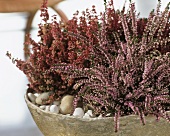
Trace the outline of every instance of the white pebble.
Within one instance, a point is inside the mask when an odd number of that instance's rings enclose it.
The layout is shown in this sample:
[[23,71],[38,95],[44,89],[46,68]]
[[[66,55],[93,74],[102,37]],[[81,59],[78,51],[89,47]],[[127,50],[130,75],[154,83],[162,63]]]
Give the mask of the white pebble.
[[36,93],[33,94],[37,97],[41,94]]
[[50,111],[50,106],[48,104],[45,108],[45,111],[48,111],[46,112]]
[[97,117],[99,118],[103,118],[102,114],[101,114]]
[[50,112],[57,113],[59,113],[59,107],[55,105],[51,105],[50,108]]
[[59,106],[60,105],[60,101],[54,101],[53,104]]
[[90,117],[94,117],[93,116],[92,110],[89,110],[85,113],[89,114]]
[[87,113],[85,113],[83,117],[84,118],[90,118],[90,115]]
[[28,97],[31,102],[34,103],[35,103],[36,97],[34,94],[30,93],[28,93]]
[[106,114],[106,117],[110,117],[111,115],[111,113]]
[[43,105],[39,107],[40,109],[44,110],[46,107],[47,106]]
[[84,110],[83,109],[78,107],[78,108],[75,109],[73,113],[73,116],[79,117],[83,117],[84,115]]

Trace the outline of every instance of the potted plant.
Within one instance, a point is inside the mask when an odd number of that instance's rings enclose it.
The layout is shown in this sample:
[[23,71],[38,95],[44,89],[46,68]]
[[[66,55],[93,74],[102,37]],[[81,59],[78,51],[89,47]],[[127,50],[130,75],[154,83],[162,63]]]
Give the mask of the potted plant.
[[[74,14],[73,18],[66,23],[57,23],[56,16],[53,16],[52,22],[49,22],[49,17],[47,7],[47,1],[44,0],[42,5],[41,12],[44,22],[39,25],[39,31],[38,35],[41,39],[37,44],[31,37],[26,44],[32,46],[32,50],[29,54],[29,58],[25,61],[12,58],[10,53],[6,53],[13,61],[19,69],[25,73],[29,80],[28,89],[25,98],[26,102],[35,121],[42,132],[46,136],[76,136],[106,136],[123,135],[136,136],[151,135],[168,136],[170,131],[169,126],[170,119],[169,115],[170,105],[170,40],[169,36],[170,30],[170,21],[169,3],[163,12],[160,11],[161,2],[159,1],[156,11],[152,11],[148,18],[139,18],[135,10],[135,4],[131,2],[128,11],[125,11],[125,7],[120,11],[114,9],[113,0],[105,3],[105,12],[98,15],[93,5],[92,10],[87,10],[78,18],[78,12]],[[143,125],[138,122],[141,121]]]

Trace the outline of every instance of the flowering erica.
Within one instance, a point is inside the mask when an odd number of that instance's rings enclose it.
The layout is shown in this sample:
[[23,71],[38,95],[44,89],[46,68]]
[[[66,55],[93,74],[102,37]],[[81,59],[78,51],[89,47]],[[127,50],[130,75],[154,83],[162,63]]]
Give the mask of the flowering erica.
[[79,69],[74,66],[65,66],[59,65],[54,68],[60,69],[70,75],[70,77],[77,79],[76,83],[79,88],[75,100],[75,108],[77,103],[77,99],[83,99],[84,105],[89,105],[93,108],[96,115],[103,114],[104,117],[109,113],[115,117],[115,131],[118,131],[119,125],[119,117],[124,115],[135,114],[139,115],[143,124],[145,124],[145,120],[144,116],[148,114],[154,114],[157,118],[162,117],[170,121],[170,116],[165,112],[170,109],[170,52],[169,23],[169,4],[162,13],[159,11],[160,7],[160,2],[158,5],[157,11],[151,13],[148,19],[142,19],[138,18],[135,12],[135,4],[131,2],[129,10],[126,14],[124,10],[120,11],[115,11],[113,7],[113,1],[111,1],[107,7],[101,18],[101,24],[97,32],[98,42],[92,46],[91,54],[89,56],[89,60],[91,63],[91,67]]
[[[86,39],[90,39],[92,36],[89,31],[92,29],[97,29],[97,23],[94,19],[90,19],[91,18],[90,11],[85,12],[89,14],[89,15],[85,15],[81,17],[79,25],[76,12],[75,17],[67,22],[67,24],[62,23],[58,23],[54,14],[53,18],[50,24],[49,21],[49,16],[47,10],[47,0],[44,0],[41,10],[41,15],[43,22],[39,25],[39,29],[38,36],[42,39],[38,42],[35,42],[29,35],[28,40],[25,44],[28,46],[31,46],[31,52],[29,52],[29,58],[25,61],[13,58],[13,62],[16,63],[17,67],[27,75],[29,82],[29,88],[39,93],[51,91],[51,98],[50,103],[55,99],[60,99],[63,95],[68,94],[75,94],[72,90],[73,82],[74,84],[74,79],[66,80],[66,75],[62,74],[60,70],[56,71],[50,72],[48,70],[56,64],[60,63],[75,64],[80,67],[88,67],[88,62],[86,59],[89,53],[90,48],[87,44]],[[81,32],[81,38],[77,38],[77,35],[80,35]],[[85,21],[89,17],[89,22]],[[11,57],[11,53],[6,54]],[[95,13],[95,9],[91,11]],[[94,38],[92,38],[93,42],[95,42]]]
[[42,15],[45,23],[39,25],[39,35],[42,39],[37,43],[30,38],[27,44],[32,46],[32,51],[29,56],[29,59],[25,61],[14,59],[18,68],[26,74],[29,80],[29,88],[37,92],[52,92],[49,103],[56,99],[60,99],[64,94],[71,94],[75,96],[74,101],[74,107],[77,107],[77,103],[81,100],[85,109],[90,107],[94,112],[96,116],[101,114],[105,117],[109,114],[115,118],[115,131],[117,132],[119,128],[119,117],[132,114],[139,114],[142,123],[145,124],[145,116],[149,114],[155,115],[158,119],[161,117],[167,119],[170,123],[170,117],[167,113],[167,110],[170,110],[170,28],[170,18],[169,3],[163,12],[160,11],[161,2],[159,2],[156,10],[150,13],[149,18],[141,18],[136,14],[135,5],[134,3],[130,3],[129,11],[125,12],[125,6],[121,11],[115,10],[113,0],[111,0],[105,4],[105,12],[97,15],[94,5],[91,10],[87,10],[78,18],[79,12],[75,13],[73,18],[66,23],[57,23],[55,15],[51,23],[48,23],[48,13],[45,5],[46,1],[45,0],[42,9]]

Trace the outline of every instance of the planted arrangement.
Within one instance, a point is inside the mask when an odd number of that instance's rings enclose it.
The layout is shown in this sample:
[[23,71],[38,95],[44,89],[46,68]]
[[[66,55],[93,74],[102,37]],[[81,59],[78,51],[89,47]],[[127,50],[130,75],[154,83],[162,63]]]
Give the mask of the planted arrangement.
[[[119,117],[134,114],[138,114],[144,126],[145,122],[145,116],[151,114],[155,115],[157,120],[164,118],[170,123],[170,117],[167,112],[170,110],[170,24],[170,12],[169,10],[170,2],[167,6],[164,11],[160,11],[161,2],[159,2],[156,10],[151,12],[148,18],[140,18],[136,13],[135,4],[131,2],[128,11],[125,11],[125,7],[120,11],[114,9],[113,0],[105,3],[105,12],[98,15],[94,6],[89,10],[84,11],[79,18],[79,12],[75,13],[72,19],[65,24],[61,23],[57,23],[56,16],[53,16],[52,22],[49,22],[49,18],[46,0],[44,0],[41,10],[41,14],[44,22],[39,25],[39,31],[38,35],[41,39],[37,44],[31,37],[26,44],[33,46],[27,61],[12,58],[13,61],[19,69],[25,73],[29,80],[28,89],[28,98],[34,103],[47,111],[87,118],[95,118],[114,117],[115,127],[115,132],[119,131]],[[11,53],[6,54],[11,58]]]

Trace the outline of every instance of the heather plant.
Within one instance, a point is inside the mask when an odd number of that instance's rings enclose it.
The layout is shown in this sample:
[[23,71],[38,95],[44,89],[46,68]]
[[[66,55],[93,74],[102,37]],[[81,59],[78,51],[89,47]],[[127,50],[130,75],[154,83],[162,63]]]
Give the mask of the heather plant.
[[[134,3],[131,3],[129,10],[126,14],[124,10],[115,12],[113,5],[113,1],[111,1],[109,8],[106,8],[106,12],[102,14],[100,27],[96,34],[98,38],[98,43],[93,45],[89,56],[90,66],[89,68],[79,68],[75,65],[67,65],[63,64],[57,65],[50,70],[53,71],[59,69],[70,76],[70,78],[74,78],[76,83],[73,88],[78,91],[74,100],[74,106],[76,107],[79,100],[83,100],[84,106],[89,105],[97,116],[101,114],[104,116],[108,116],[108,112],[112,116],[114,116],[115,122],[115,131],[117,132],[119,128],[119,117],[132,114],[139,114],[143,126],[145,123],[145,115],[152,114],[159,120],[160,117],[164,118],[170,122],[170,117],[166,111],[170,109],[170,53],[169,48],[170,44],[169,25],[169,3],[163,12],[160,12],[160,7],[161,3],[159,2],[156,12],[151,12],[149,18],[145,19],[140,19],[136,14]],[[110,16],[116,15],[116,20]],[[115,21],[110,21],[111,18]]]
[[137,114],[141,117],[142,124],[145,124],[145,115],[154,114],[158,119],[161,117],[170,121],[170,118],[166,111],[170,109],[170,21],[169,3],[163,12],[160,11],[161,2],[159,1],[156,11],[152,11],[148,18],[141,18],[136,12],[134,3],[130,3],[129,9],[126,13],[124,6],[122,10],[115,10],[113,0],[106,2],[105,0],[105,12],[98,15],[96,12],[94,5],[91,10],[88,9],[81,14],[80,18],[78,10],[74,15],[73,18],[66,23],[61,22],[57,23],[57,17],[54,15],[50,23],[47,7],[47,0],[44,0],[41,10],[41,14],[43,22],[39,24],[39,29],[38,36],[40,37],[40,41],[36,42],[29,36],[29,40],[24,44],[31,45],[31,51],[27,60],[21,60],[12,58],[10,53],[7,54],[21,71],[23,71],[28,78],[29,82],[28,87],[30,91],[40,93],[47,92],[51,92],[50,99],[46,102],[51,104],[54,100],[58,100],[63,96],[67,94],[74,95],[74,108],[78,107],[78,102],[82,102],[84,109],[92,109],[96,116],[101,115],[104,117],[110,116],[114,116],[115,122],[115,131],[117,132],[119,128],[119,117],[132,114]]
[[[28,88],[33,92],[41,93],[46,92],[51,92],[50,100],[47,102],[51,104],[54,100],[59,99],[66,94],[74,94],[74,91],[72,91],[72,87],[74,83],[74,79],[70,78],[69,80],[66,80],[67,75],[63,74],[60,70],[51,72],[47,71],[56,64],[64,63],[77,65],[79,67],[89,67],[89,63],[86,59],[90,51],[91,46],[87,46],[87,38],[90,43],[96,42],[91,31],[96,31],[98,28],[98,23],[96,17],[97,17],[96,12],[94,8],[90,11],[88,10],[82,15],[80,19],[80,23],[78,23],[78,12],[74,14],[74,17],[66,23],[58,22],[57,17],[54,15],[50,23],[49,16],[47,6],[47,0],[44,0],[41,9],[41,13],[42,21],[39,25],[38,37],[40,37],[40,41],[36,42],[32,39],[30,35],[28,35],[28,40],[25,44],[30,47],[31,47],[31,51],[27,51],[29,58],[26,60],[22,60],[13,58],[9,52],[7,54],[21,71],[26,75],[29,81]],[[90,16],[90,12],[94,14],[94,17]]]
[[[107,8],[105,12],[105,28],[106,34],[109,39],[112,43],[116,42],[117,38],[116,38],[118,34],[119,36],[119,40],[122,42],[124,42],[128,39],[125,39],[125,34],[121,20],[119,12],[123,12],[124,14],[124,18],[126,21],[126,26],[129,30],[129,32],[128,32],[130,37],[134,36],[141,40],[143,35],[147,36],[147,33],[148,35],[150,31],[149,28],[145,34],[144,31],[146,31],[146,24],[148,28],[149,27],[154,27],[152,34],[152,38],[154,42],[154,45],[151,47],[157,48],[161,53],[165,53],[170,51],[169,42],[167,38],[168,38],[170,32],[169,25],[170,25],[168,19],[169,21],[170,17],[169,11],[166,12],[166,16],[165,13],[160,13],[161,1],[159,1],[156,11],[153,10],[150,14],[150,17],[148,18],[139,18],[140,12],[138,15],[136,12],[135,7],[135,3],[131,3],[128,11],[125,14],[125,7],[123,7],[122,11],[116,11],[114,8],[114,4],[112,0],[108,2]],[[163,42],[156,42],[158,41],[158,35],[160,40]],[[146,40],[148,43],[150,39],[146,39]],[[149,20],[149,18],[152,18],[152,20]],[[116,48],[116,45],[113,47]],[[169,8],[168,5],[167,8]],[[133,25],[133,29],[132,27]]]

